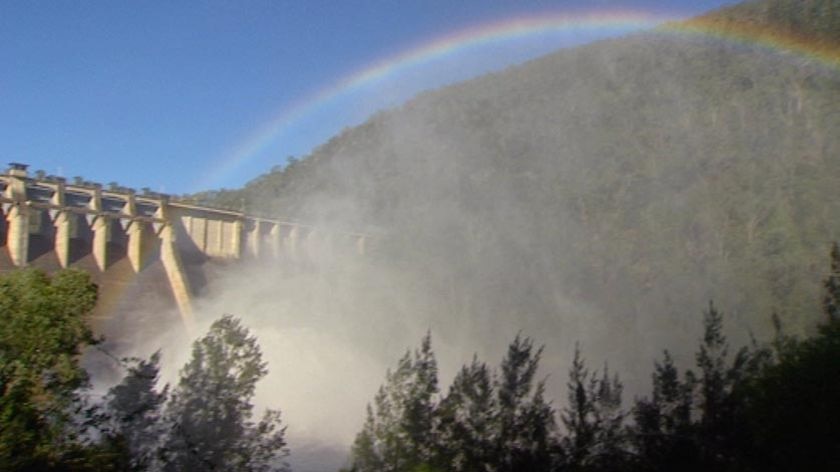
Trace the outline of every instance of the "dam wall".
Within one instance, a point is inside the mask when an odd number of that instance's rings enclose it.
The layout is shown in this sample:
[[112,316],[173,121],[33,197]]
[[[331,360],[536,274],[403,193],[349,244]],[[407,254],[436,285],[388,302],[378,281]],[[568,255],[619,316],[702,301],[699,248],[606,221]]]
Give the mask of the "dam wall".
[[263,264],[305,266],[315,246],[321,250],[350,252],[361,256],[365,254],[368,236],[362,233],[329,231],[307,224],[180,202],[167,195],[147,191],[140,193],[114,185],[106,189],[100,184],[78,181],[69,184],[64,178],[41,175],[30,176],[24,164],[12,163],[7,171],[0,175],[0,272],[25,267],[36,267],[50,272],[70,267],[86,270],[100,287],[100,305],[97,316],[110,317],[109,297],[140,283],[146,283],[176,305],[186,328],[194,323],[193,300],[196,295],[196,278],[189,271],[208,263],[235,264],[250,261]]

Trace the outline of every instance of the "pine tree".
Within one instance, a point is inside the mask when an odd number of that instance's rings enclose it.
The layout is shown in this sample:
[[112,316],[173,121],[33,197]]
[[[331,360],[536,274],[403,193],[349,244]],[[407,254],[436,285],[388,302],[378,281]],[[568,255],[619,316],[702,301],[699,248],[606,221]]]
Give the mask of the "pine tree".
[[564,450],[567,456],[568,463],[572,466],[573,470],[588,465],[590,452],[594,446],[596,433],[594,393],[596,386],[594,381],[585,365],[578,346],[576,345],[573,361],[569,373],[569,380],[567,384],[568,398],[567,406],[561,411],[561,418],[566,430],[566,435],[563,440]]
[[829,323],[840,322],[840,249],[837,242],[834,242],[830,254],[830,273],[823,283],[824,288],[823,305],[823,309]]
[[704,333],[696,358],[699,375],[697,380],[698,394],[697,404],[700,410],[698,429],[700,449],[702,460],[706,467],[728,467],[736,454],[738,425],[737,419],[743,404],[741,396],[741,388],[757,368],[764,355],[759,351],[752,352],[746,347],[740,349],[728,365],[728,344],[723,333],[723,317],[711,301],[708,309],[704,314]]
[[610,376],[608,366],[604,365],[602,376],[598,381],[594,401],[594,419],[597,426],[595,431],[594,444],[592,452],[597,470],[620,470],[626,461],[627,457],[626,445],[627,437],[624,425],[625,414],[622,409],[622,399],[623,385],[620,381],[617,374]]
[[453,381],[446,396],[440,403],[437,414],[438,420],[436,425],[437,437],[437,450],[435,463],[445,470],[459,472],[492,470],[495,461],[494,452],[494,419],[497,413],[497,407],[491,375],[487,365],[474,357],[471,364],[463,366]]
[[626,429],[624,425],[626,413],[621,409],[623,386],[617,375],[610,376],[607,364],[599,377],[597,372],[588,372],[577,345],[569,375],[568,390],[568,404],[560,414],[568,435],[563,440],[564,449],[567,455],[567,465],[573,470],[590,470],[594,471],[623,470],[627,465],[628,458]]
[[257,424],[252,421],[253,407],[251,402],[256,384],[267,372],[256,340],[233,316],[227,315],[213,323],[207,335],[193,343],[192,357],[182,370],[179,382],[167,407],[167,416],[170,432],[161,451],[165,464],[164,470],[222,470],[255,471],[286,470],[286,465],[280,461],[288,454],[284,437],[285,428],[281,427],[279,412],[268,410]]
[[110,390],[106,400],[105,410],[113,428],[110,433],[115,440],[124,441],[129,455],[129,467],[133,470],[145,470],[152,466],[159,439],[165,433],[162,418],[162,410],[168,394],[168,385],[161,392],[156,391],[159,374],[160,353],[156,352],[148,360],[132,359],[126,377],[117,385]]
[[395,370],[386,372],[386,381],[376,394],[373,407],[369,406],[365,424],[357,436],[352,449],[352,469],[362,472],[372,471],[408,471],[430,464],[433,459],[433,427],[435,408],[434,396],[437,392],[437,364],[431,348],[431,339],[428,333],[421,342],[421,348],[413,353],[407,352],[399,361]]
[[637,400],[633,413],[635,421],[632,433],[638,460],[643,470],[667,471],[672,470],[689,470],[691,464],[696,463],[697,459],[696,445],[692,429],[692,420],[691,416],[695,383],[694,375],[690,372],[686,373],[685,380],[680,381],[679,372],[669,352],[666,349],[662,363],[656,362],[652,376],[653,390],[650,399],[645,398]]
[[551,470],[554,459],[557,452],[554,439],[555,431],[554,411],[544,399],[544,381],[534,382],[543,348],[534,350],[532,340],[517,335],[508,348],[507,353],[501,364],[500,375],[496,383],[498,411],[496,422],[498,431],[497,448],[497,471],[516,471],[525,470],[536,471]]
[[431,338],[429,332],[422,341],[420,350],[415,352],[413,368],[414,380],[410,385],[409,395],[405,407],[405,427],[408,437],[408,452],[419,463],[427,464],[432,460],[433,446],[433,430],[434,414],[436,406],[434,396],[438,393],[437,366],[436,360],[431,349]]

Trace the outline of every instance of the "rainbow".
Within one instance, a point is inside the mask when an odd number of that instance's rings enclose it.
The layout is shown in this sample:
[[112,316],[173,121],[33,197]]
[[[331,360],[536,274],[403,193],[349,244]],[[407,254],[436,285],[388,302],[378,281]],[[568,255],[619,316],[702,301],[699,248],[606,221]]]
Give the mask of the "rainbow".
[[662,25],[659,30],[668,33],[713,37],[731,42],[757,46],[776,51],[793,53],[833,69],[840,70],[840,49],[838,45],[809,36],[798,34],[764,25],[723,19],[714,15],[708,15],[680,22],[672,22]]
[[708,36],[746,44],[754,44],[781,51],[790,51],[835,68],[840,68],[840,51],[835,47],[820,44],[813,40],[759,26],[719,21],[707,16],[680,22],[675,16],[631,11],[601,12],[571,15],[545,15],[522,17],[467,28],[422,44],[377,62],[351,74],[280,112],[230,152],[200,180],[200,187],[208,187],[220,181],[223,176],[238,168],[268,147],[287,127],[358,91],[375,85],[417,67],[458,55],[468,49],[547,34],[585,32],[603,32],[605,36],[610,33],[656,29],[659,33]]

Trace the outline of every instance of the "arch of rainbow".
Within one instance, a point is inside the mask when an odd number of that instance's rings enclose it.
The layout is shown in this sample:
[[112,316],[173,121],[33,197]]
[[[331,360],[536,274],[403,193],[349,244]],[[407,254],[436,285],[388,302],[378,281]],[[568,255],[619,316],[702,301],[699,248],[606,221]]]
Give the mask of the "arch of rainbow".
[[544,14],[511,18],[458,30],[374,63],[341,79],[297,104],[283,109],[237,146],[205,175],[201,177],[199,187],[211,187],[225,174],[249,161],[272,144],[283,131],[301,119],[354,92],[381,82],[413,68],[447,57],[453,56],[469,48],[542,34],[573,31],[621,29],[677,36],[714,38],[731,43],[754,45],[771,51],[786,52],[814,61],[834,70],[840,70],[840,49],[834,44],[822,43],[813,38],[793,34],[761,25],[723,21],[713,15],[680,21],[675,15],[650,13],[642,11],[625,11],[613,10],[570,15],[566,14]]
[[5,174],[0,174],[0,201],[4,218],[0,218],[0,271],[28,266],[47,253],[60,269],[70,267],[83,258],[93,261],[91,269],[103,273],[118,260],[127,259],[134,274],[146,269],[154,256],[162,263],[173,296],[186,328],[193,326],[193,292],[182,261],[185,256],[224,261],[302,262],[316,249],[343,250],[363,256],[368,235],[362,233],[326,231],[307,224],[254,216],[239,212],[171,201],[168,196],[149,192],[139,196],[129,189],[113,188],[105,190],[101,185],[84,182],[70,184],[60,177],[29,177],[24,164],[12,163]]

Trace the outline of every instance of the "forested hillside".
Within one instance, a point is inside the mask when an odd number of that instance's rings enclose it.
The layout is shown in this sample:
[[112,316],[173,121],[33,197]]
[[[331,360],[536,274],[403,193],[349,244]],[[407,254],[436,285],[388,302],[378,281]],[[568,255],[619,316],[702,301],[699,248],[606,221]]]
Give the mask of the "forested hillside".
[[[248,210],[290,216],[348,227],[372,227],[378,233],[377,254],[417,282],[411,289],[430,295],[429,310],[442,318],[466,319],[478,337],[498,320],[514,319],[525,330],[539,326],[579,338],[581,330],[599,331],[603,339],[626,339],[628,332],[666,335],[675,342],[696,339],[692,315],[711,298],[734,319],[734,330],[769,333],[771,312],[777,312],[791,331],[809,330],[816,320],[798,318],[797,313],[817,313],[821,260],[832,240],[840,239],[840,77],[837,67],[802,53],[708,35],[680,33],[668,28],[559,52],[507,70],[420,95],[399,108],[381,112],[362,125],[345,131],[308,155],[251,181],[243,190],[204,193],[195,197],[205,203],[244,203]],[[812,38],[821,48],[840,47],[839,1],[756,1],[709,14],[702,21],[779,27],[789,34]]]

